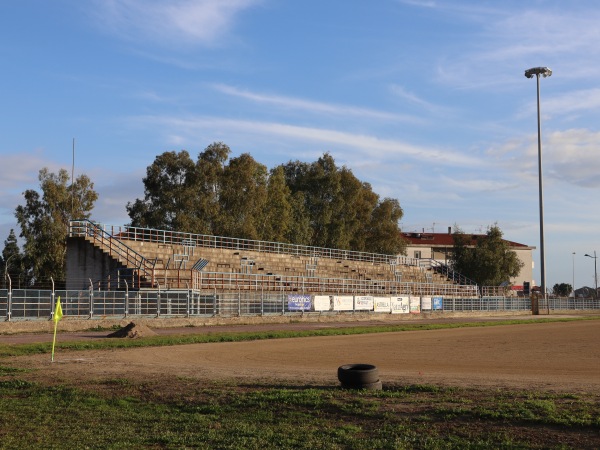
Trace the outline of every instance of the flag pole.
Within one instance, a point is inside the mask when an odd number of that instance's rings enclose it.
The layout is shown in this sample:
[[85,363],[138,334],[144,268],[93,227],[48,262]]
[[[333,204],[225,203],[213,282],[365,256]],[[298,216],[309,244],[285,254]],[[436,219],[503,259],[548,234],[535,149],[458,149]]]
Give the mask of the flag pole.
[[62,318],[63,314],[62,309],[60,302],[60,295],[57,300],[54,314],[53,318],[54,324],[54,330],[52,347],[51,356],[51,362],[54,362],[54,354],[56,338],[57,329],[58,321]]

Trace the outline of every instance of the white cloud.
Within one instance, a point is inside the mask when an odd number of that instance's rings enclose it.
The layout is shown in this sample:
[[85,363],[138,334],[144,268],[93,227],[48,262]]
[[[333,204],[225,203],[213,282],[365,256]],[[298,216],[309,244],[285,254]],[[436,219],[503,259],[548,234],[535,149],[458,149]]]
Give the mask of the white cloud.
[[397,121],[415,123],[423,122],[413,116],[395,114],[364,108],[360,108],[343,105],[338,105],[290,97],[257,93],[246,90],[242,90],[232,86],[221,84],[215,84],[214,88],[220,92],[228,95],[246,99],[258,103],[275,105],[285,109],[307,111],[317,114],[326,114],[340,116],[352,116],[365,118],[366,117],[391,121]]
[[96,17],[102,23],[106,30],[114,33],[124,38],[136,41],[149,41],[165,45],[211,45],[228,33],[237,15],[242,11],[258,4],[262,0],[172,0],[168,1],[154,0],[98,0],[97,5]]
[[211,117],[193,117],[184,119],[175,117],[153,116],[141,116],[130,120],[139,124],[154,127],[158,125],[165,128],[164,134],[180,136],[184,135],[188,136],[188,141],[193,142],[197,141],[199,133],[204,137],[208,130],[213,136],[227,135],[231,137],[231,133],[242,133],[246,135],[259,135],[271,139],[275,136],[297,142],[308,142],[340,146],[349,151],[360,151],[364,158],[380,158],[388,160],[398,158],[412,158],[423,164],[434,164],[438,166],[445,166],[478,167],[482,165],[481,160],[458,152],[438,149],[432,147],[418,146],[395,140],[378,138],[374,136],[344,132],[335,130],[300,126],[281,123],[252,121],[248,120],[235,120]]
[[[571,129],[562,131],[547,132],[543,134],[542,151],[544,178],[551,178],[570,185],[591,188],[600,186],[600,149],[600,133],[586,129]],[[538,151],[537,134],[532,134],[512,139],[502,144],[489,149],[487,154],[496,166],[508,172],[517,179],[530,179],[537,176],[537,155]]]

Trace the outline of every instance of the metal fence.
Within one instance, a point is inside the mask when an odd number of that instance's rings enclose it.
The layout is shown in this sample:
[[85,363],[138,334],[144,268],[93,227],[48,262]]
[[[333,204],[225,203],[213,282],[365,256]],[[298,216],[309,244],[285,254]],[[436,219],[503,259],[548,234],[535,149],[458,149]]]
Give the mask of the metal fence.
[[[0,291],[0,316],[8,320],[51,320],[55,308],[56,300],[60,297],[62,310],[65,317],[89,319],[140,317],[225,317],[335,313],[336,314],[351,314],[357,311],[323,311],[315,312],[310,308],[300,311],[291,304],[289,292],[276,293],[268,292],[230,292],[182,290],[114,291],[72,290],[35,290],[15,289],[11,291],[4,289]],[[436,307],[431,310],[435,313],[454,312],[525,311],[531,310],[531,300],[526,297],[459,297],[437,296]],[[539,311],[552,310],[600,310],[600,300],[589,298],[549,298],[547,303],[540,298]],[[384,313],[371,311],[375,315]]]

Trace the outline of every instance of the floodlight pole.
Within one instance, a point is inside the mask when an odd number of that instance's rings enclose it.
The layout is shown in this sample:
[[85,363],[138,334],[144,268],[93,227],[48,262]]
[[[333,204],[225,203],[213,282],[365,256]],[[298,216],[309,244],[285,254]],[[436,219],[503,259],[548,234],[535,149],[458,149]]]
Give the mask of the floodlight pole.
[[573,260],[573,274],[572,272],[573,283],[572,288],[573,296],[574,300],[576,298],[575,291],[575,256],[576,252],[572,252]]
[[598,298],[598,286],[597,267],[597,260],[596,251],[594,251],[594,256],[588,255],[590,254],[585,254],[584,256],[594,259],[594,266],[595,284],[595,298]]
[[540,259],[541,281],[541,288],[543,293],[543,297],[547,305],[547,312],[550,314],[549,302],[548,301],[546,286],[545,248],[544,243],[544,223],[543,200],[543,185],[542,162],[541,126],[540,99],[540,76],[547,77],[552,75],[552,70],[546,67],[538,67],[525,70],[525,76],[528,78],[536,77],[537,87],[537,120],[538,142],[538,161],[539,195],[540,236]]

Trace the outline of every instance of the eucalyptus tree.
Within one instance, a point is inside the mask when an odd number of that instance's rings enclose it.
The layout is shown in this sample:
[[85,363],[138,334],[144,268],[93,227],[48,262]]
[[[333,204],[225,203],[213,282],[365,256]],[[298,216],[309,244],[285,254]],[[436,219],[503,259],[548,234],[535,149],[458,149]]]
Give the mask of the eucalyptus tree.
[[18,205],[14,214],[21,229],[20,237],[24,238],[23,254],[23,263],[30,283],[35,283],[41,279],[52,277],[56,280],[65,280],[66,268],[66,239],[68,231],[68,224],[70,219],[88,219],[91,215],[91,211],[98,196],[90,179],[85,175],[80,175],[71,184],[68,172],[64,169],[60,169],[58,173],[51,173],[46,167],[39,171],[40,192],[30,188],[24,192],[25,205]]
[[260,231],[264,218],[264,213],[267,203],[267,168],[254,160],[250,154],[244,153],[238,157],[232,158],[224,169],[221,180],[220,187],[219,203],[222,212],[219,218],[219,230],[222,235],[255,240],[261,239]]
[[147,167],[146,175],[143,179],[144,187],[144,200],[138,199],[132,203],[128,203],[126,208],[131,219],[131,225],[136,227],[155,228],[170,230],[184,230],[193,232],[199,229],[196,207],[198,184],[198,177],[196,165],[187,151],[183,150],[179,152],[171,151],[157,156],[152,164]]
[[261,238],[263,240],[275,242],[290,242],[290,232],[293,227],[293,209],[291,192],[285,181],[283,167],[279,166],[271,170],[267,183],[266,202],[262,216],[262,221],[259,227]]

